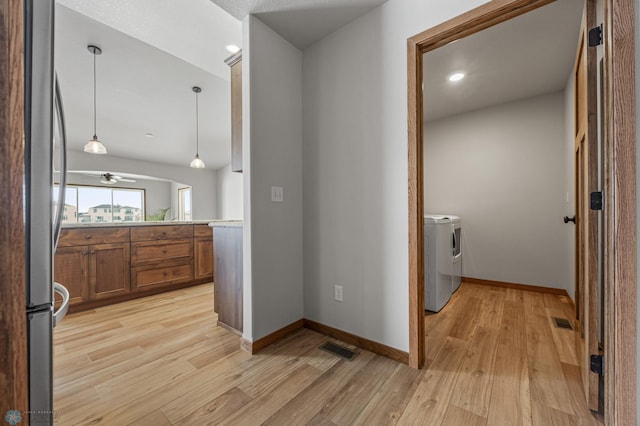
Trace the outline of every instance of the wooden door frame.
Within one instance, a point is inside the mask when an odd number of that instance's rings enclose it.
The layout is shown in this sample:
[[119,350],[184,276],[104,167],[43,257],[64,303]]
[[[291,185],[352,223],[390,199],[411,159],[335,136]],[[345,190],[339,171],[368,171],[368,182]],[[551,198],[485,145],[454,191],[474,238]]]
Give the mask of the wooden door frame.
[[[606,424],[619,425],[636,424],[636,225],[635,134],[634,7],[633,0],[603,0],[604,7],[605,73],[604,93],[605,127],[605,181],[604,185],[605,245],[605,362]],[[408,187],[409,209],[409,365],[415,368],[421,368],[425,362],[424,309],[424,253],[423,122],[423,96],[422,91],[423,53],[553,2],[553,0],[494,0],[414,36],[407,40],[408,65]]]
[[23,411],[28,409],[28,377],[27,354],[25,259],[24,255],[23,196],[24,157],[23,136],[23,32],[22,1],[0,0],[0,97],[1,101],[0,106],[0,298],[3,302],[0,318],[0,346],[4,352],[0,362],[0,412],[3,417],[9,409]]

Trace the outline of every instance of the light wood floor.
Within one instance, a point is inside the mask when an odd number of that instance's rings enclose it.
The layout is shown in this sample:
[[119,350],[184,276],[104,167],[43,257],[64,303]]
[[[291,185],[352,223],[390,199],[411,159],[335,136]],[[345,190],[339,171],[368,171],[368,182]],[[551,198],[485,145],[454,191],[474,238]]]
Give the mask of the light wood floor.
[[441,313],[425,317],[428,362],[423,370],[416,370],[365,351],[350,363],[318,349],[328,338],[308,330],[299,331],[252,357],[239,349],[239,337],[215,325],[212,285],[209,284],[70,315],[55,329],[54,404],[59,425],[105,424],[110,425],[228,424],[233,425],[353,425],[404,424],[427,425],[598,425],[585,406],[571,331],[557,329],[551,325],[550,315],[572,318],[572,308],[562,297],[512,290],[464,284]]

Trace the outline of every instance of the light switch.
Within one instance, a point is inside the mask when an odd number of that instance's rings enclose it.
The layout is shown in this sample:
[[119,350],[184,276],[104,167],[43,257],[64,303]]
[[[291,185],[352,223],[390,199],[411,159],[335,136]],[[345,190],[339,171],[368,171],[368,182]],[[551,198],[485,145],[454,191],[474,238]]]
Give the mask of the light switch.
[[283,187],[272,186],[271,189],[271,201],[274,202],[280,202],[280,203],[284,201]]

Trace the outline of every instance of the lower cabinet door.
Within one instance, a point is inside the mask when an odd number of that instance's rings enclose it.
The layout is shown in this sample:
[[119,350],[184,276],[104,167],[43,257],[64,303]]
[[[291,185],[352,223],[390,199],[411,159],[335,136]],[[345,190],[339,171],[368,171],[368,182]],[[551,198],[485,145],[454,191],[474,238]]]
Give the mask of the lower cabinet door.
[[93,300],[117,296],[129,293],[131,288],[130,283],[130,243],[123,243],[121,244],[105,244],[89,246],[89,268],[90,272],[89,277],[91,296]]
[[74,247],[57,247],[54,259],[54,280],[65,286],[68,290],[70,294],[70,306],[72,306],[89,301],[89,269],[88,265],[89,257],[89,246],[78,246]]
[[195,280],[206,279],[204,278],[213,280],[213,240],[210,236],[209,238],[198,238],[194,239],[194,269],[195,267],[194,275]]

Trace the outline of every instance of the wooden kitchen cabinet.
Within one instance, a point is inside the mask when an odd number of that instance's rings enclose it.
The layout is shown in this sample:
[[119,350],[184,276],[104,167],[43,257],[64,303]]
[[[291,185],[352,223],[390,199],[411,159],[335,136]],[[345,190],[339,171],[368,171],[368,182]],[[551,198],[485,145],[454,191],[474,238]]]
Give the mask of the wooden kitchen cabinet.
[[70,307],[85,302],[89,300],[89,246],[80,246],[78,247],[60,247],[56,250],[54,262],[54,271],[55,281],[65,286],[68,290],[70,294]]
[[72,312],[192,285],[213,281],[213,253],[212,230],[207,225],[195,224],[169,224],[164,225],[106,226],[84,226],[63,229],[54,258],[54,278],[69,290],[71,298],[70,303]]
[[129,262],[129,227],[106,227],[86,228],[82,227],[62,230],[54,258],[54,279],[66,287],[70,294],[70,307],[76,307],[97,300],[128,293],[130,289]]
[[164,287],[169,286],[174,284],[185,283],[193,280],[193,268],[192,259],[169,262],[161,262],[153,264],[149,264],[142,266],[133,267],[131,271],[132,283],[132,291],[144,291],[153,288]]
[[114,244],[105,244],[89,246],[89,279],[90,299],[95,300],[122,295],[129,293],[131,289],[130,284],[130,247],[128,243],[118,243]]
[[225,326],[241,332],[243,327],[243,293],[242,226],[232,226],[216,225],[213,230],[214,260],[214,308],[218,315],[218,322]]
[[161,226],[143,226],[131,230],[131,244],[131,288],[135,292],[170,286],[174,284],[186,283],[194,280],[193,226],[178,225],[176,226],[165,225]]
[[117,243],[115,244],[103,244],[67,247],[59,247],[56,251],[54,262],[54,279],[67,288],[70,294],[70,306],[72,306],[93,300],[97,300],[129,293],[130,289],[129,258],[129,243]]
[[194,278],[197,280],[213,280],[214,261],[213,250],[212,228],[207,225],[194,225]]
[[232,144],[231,157],[231,168],[233,172],[242,172],[243,168],[242,159],[242,53],[238,52],[225,60],[225,63],[231,67],[231,120],[232,124],[231,133]]
[[195,255],[194,260],[194,279],[208,279],[213,280],[213,242],[212,238],[198,238],[194,240],[194,251]]

